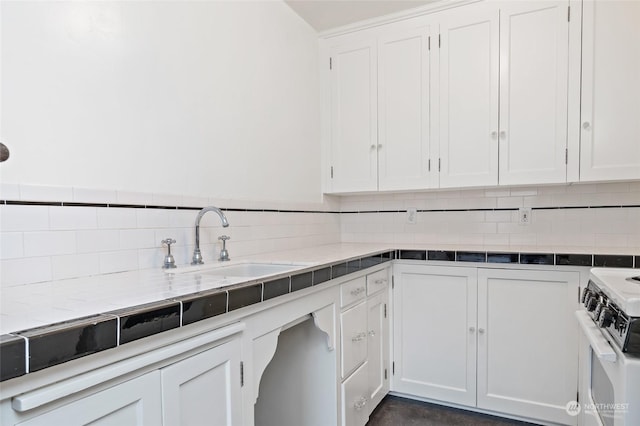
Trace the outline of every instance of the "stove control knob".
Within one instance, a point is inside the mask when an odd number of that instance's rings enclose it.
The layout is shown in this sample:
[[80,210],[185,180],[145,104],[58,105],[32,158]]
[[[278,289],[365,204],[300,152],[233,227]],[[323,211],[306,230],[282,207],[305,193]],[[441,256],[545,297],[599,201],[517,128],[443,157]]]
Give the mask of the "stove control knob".
[[604,302],[600,300],[597,304],[594,310],[594,317],[597,321],[599,317],[601,312],[605,306]]
[[587,302],[585,302],[585,306],[588,312],[590,312],[594,311],[595,308],[598,303],[598,299],[595,295],[591,295],[587,300]]
[[587,288],[585,287],[582,294],[581,301],[582,304],[585,304],[592,292]]
[[598,323],[599,327],[604,328],[606,328],[610,326],[615,320],[613,311],[609,308],[608,307],[604,307],[601,311],[598,317]]

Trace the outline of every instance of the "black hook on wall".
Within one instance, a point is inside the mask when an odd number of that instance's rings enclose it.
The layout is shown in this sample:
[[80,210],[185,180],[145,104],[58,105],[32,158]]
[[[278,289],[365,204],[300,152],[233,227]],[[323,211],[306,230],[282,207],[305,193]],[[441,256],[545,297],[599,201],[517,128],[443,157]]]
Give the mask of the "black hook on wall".
[[8,148],[2,143],[0,143],[0,162],[4,162],[5,161],[9,158],[10,154],[10,152]]

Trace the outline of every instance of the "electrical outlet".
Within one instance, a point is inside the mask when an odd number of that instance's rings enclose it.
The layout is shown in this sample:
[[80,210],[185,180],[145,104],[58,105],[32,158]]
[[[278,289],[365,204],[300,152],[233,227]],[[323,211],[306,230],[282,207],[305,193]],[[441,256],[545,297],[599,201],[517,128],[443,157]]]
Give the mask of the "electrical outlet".
[[408,208],[406,212],[407,214],[407,222],[411,224],[413,224],[417,223],[417,209],[415,208]]
[[530,224],[532,219],[531,215],[532,213],[531,208],[520,208],[519,211],[519,224],[525,226]]

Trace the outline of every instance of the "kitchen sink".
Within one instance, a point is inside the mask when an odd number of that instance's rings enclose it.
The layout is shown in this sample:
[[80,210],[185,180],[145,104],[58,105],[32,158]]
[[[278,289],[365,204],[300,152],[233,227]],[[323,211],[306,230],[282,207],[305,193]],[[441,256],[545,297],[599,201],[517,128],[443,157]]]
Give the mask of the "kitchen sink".
[[232,279],[236,278],[251,279],[294,271],[312,265],[308,263],[294,263],[284,262],[280,263],[274,262],[255,262],[248,261],[242,262],[208,264],[165,270],[165,272],[175,274],[195,274],[224,279]]

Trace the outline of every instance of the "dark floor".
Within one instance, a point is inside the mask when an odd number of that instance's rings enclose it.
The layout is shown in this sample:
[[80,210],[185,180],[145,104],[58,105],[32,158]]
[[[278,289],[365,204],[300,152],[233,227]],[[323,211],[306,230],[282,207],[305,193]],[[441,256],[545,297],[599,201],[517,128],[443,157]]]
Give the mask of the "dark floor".
[[371,415],[367,426],[532,426],[533,424],[452,408],[388,395],[378,406]]

